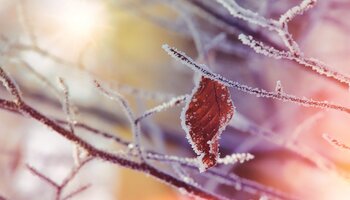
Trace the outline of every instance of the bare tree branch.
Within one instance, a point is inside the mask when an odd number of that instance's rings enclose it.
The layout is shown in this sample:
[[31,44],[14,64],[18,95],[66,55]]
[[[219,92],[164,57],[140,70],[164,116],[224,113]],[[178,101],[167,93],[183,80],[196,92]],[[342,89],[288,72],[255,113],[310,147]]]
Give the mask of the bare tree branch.
[[[190,194],[200,197],[210,199],[218,199],[218,197],[212,193],[207,191],[204,191],[196,187],[174,177],[152,166],[145,163],[138,163],[121,157],[108,152],[103,151],[96,148],[90,144],[80,138],[73,133],[66,129],[25,103],[20,96],[18,88],[2,68],[0,68],[0,72],[1,80],[8,90],[15,98],[15,104],[18,110],[24,113],[28,116],[47,126],[48,127],[67,139],[75,143],[88,152],[92,156],[108,162],[120,165],[120,166],[139,171],[149,174],[170,185],[174,186],[178,188],[182,188]],[[11,102],[1,99],[0,100],[0,105],[6,108],[13,107],[13,102],[11,107]]]

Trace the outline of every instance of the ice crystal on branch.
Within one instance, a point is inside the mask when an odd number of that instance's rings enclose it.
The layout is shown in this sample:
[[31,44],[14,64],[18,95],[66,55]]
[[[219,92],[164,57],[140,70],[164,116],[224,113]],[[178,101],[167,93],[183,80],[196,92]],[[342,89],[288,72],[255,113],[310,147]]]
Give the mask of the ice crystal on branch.
[[254,156],[252,154],[246,153],[238,153],[236,154],[228,155],[222,158],[220,158],[218,159],[218,163],[227,164],[225,165],[229,164],[233,164],[238,162],[241,163],[254,159]]
[[280,23],[287,23],[291,20],[298,15],[301,15],[306,11],[311,8],[316,4],[317,0],[304,0],[301,4],[294,7],[288,10],[285,14],[281,15],[280,19],[279,20]]
[[275,92],[270,92],[263,89],[257,88],[253,88],[249,86],[239,83],[235,81],[229,80],[222,76],[218,74],[211,72],[206,66],[202,64],[198,64],[189,57],[184,53],[178,50],[167,45],[163,45],[163,49],[171,56],[193,70],[200,73],[204,76],[220,83],[226,86],[235,88],[240,91],[259,97],[276,99],[277,100],[281,100],[285,102],[290,102],[298,104],[304,106],[308,107],[309,106],[326,109],[331,109],[336,110],[347,113],[350,113],[350,108],[343,106],[326,102],[328,101],[318,101],[304,97],[299,97],[285,93],[280,94]]
[[283,90],[282,84],[280,80],[279,79],[276,83],[275,90],[276,93],[280,95],[282,95],[284,91]]
[[240,39],[243,44],[248,46],[252,48],[255,52],[263,55],[277,59],[287,58],[289,59],[291,58],[291,54],[288,52],[284,51],[280,51],[276,49],[273,47],[268,46],[261,42],[254,40],[255,39],[251,36],[247,36],[243,34],[240,34],[238,38]]

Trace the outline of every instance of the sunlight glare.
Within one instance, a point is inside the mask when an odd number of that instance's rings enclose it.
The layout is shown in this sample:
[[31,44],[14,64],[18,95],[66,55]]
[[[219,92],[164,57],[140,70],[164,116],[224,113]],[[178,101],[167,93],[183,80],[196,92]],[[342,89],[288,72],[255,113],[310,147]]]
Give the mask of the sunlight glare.
[[70,1],[62,7],[60,12],[59,19],[62,29],[68,34],[73,37],[82,39],[83,38],[90,37],[96,34],[102,26],[104,22],[104,13],[103,6],[94,1],[74,0]]

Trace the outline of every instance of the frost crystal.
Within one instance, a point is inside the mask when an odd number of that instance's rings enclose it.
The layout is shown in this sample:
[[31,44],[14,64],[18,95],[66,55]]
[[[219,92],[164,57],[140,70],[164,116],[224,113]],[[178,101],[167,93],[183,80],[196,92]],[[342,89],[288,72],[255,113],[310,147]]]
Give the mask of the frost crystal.
[[282,84],[280,80],[279,79],[276,83],[275,91],[278,95],[282,95],[283,93],[283,89]]
[[248,46],[252,48],[255,52],[263,55],[277,59],[286,58],[291,59],[291,55],[292,56],[289,52],[284,51],[280,51],[272,47],[268,46],[261,42],[254,40],[255,39],[251,36],[247,36],[243,34],[240,34],[238,38],[243,44]]
[[218,163],[227,165],[228,164],[234,164],[238,162],[242,163],[253,159],[255,157],[251,154],[247,153],[236,153],[238,154],[234,154],[226,156],[223,158],[218,159]]
[[279,22],[282,23],[287,23],[295,17],[295,16],[303,14],[305,11],[311,8],[316,4],[317,0],[304,0],[301,4],[294,7],[290,9],[284,14],[280,17]]

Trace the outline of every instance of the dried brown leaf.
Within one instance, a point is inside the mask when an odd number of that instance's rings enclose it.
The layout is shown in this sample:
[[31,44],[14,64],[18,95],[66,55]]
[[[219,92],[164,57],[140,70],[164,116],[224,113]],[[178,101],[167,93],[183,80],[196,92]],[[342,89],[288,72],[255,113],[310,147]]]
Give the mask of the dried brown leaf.
[[187,102],[182,114],[182,125],[187,134],[187,137],[198,157],[200,164],[200,170],[203,171],[215,165],[219,157],[219,145],[218,141],[222,132],[225,128],[232,117],[234,112],[234,108],[228,88],[224,85],[216,81],[203,76],[202,76],[196,88],[193,90],[191,98]]

